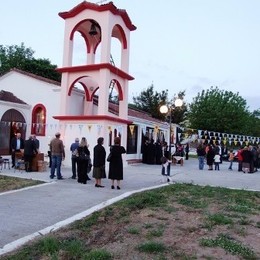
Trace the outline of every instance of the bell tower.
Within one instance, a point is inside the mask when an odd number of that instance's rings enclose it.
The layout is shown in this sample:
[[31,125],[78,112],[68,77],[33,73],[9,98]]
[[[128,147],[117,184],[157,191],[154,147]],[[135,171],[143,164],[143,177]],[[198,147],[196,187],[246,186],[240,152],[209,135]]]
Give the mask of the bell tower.
[[[106,142],[111,143],[114,137],[119,134],[122,138],[122,145],[126,145],[127,125],[131,123],[128,119],[128,81],[134,79],[129,73],[129,60],[130,32],[136,29],[125,10],[119,9],[111,2],[100,5],[84,1],[67,12],[60,12],[59,16],[65,20],[65,26],[62,67],[57,69],[62,74],[61,89],[61,96],[60,115],[53,117],[65,123],[73,122],[81,124],[85,123],[99,126],[99,131],[96,137],[103,136]],[[84,64],[73,66],[73,55],[75,51],[74,40],[76,33],[80,34],[83,39],[85,46],[85,50],[81,58],[85,60]],[[113,38],[117,39],[121,47],[118,51],[121,57],[120,64],[114,64],[111,60],[111,42]],[[81,92],[84,92],[83,100],[79,98],[77,85],[81,85]],[[112,90],[117,92],[116,102],[112,102],[111,97]],[[99,61],[97,55],[97,50],[99,50]],[[109,135],[107,135],[109,129]]]

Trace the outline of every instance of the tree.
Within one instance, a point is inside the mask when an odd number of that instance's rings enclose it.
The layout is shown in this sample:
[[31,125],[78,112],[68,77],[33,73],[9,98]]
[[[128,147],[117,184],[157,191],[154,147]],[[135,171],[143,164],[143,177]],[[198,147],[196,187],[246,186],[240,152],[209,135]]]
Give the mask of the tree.
[[234,93],[230,91],[221,90],[217,87],[211,87],[210,89],[204,90],[195,97],[190,105],[190,109],[188,115],[188,119],[190,123],[191,128],[220,132],[224,133],[247,134],[251,134],[250,128],[252,125],[254,116],[252,116],[248,110],[246,102],[238,93]]
[[33,58],[34,52],[31,48],[26,48],[22,42],[20,46],[17,45],[7,46],[0,45],[0,76],[11,70],[9,69],[16,68],[25,71],[50,79],[60,82],[61,80],[61,75],[56,70],[57,66],[52,64],[48,59],[37,59]]
[[136,108],[148,113],[150,113],[152,117],[163,120],[164,119],[164,115],[160,114],[159,107],[163,104],[167,103],[168,95],[168,90],[160,92],[159,94],[157,91],[154,91],[154,86],[153,84],[145,90],[141,91],[140,95],[135,97],[133,97],[133,101]]
[[260,111],[259,109],[254,111],[252,112],[254,113],[250,114],[248,122],[246,125],[247,128],[245,133],[246,135],[250,135],[259,137],[260,135]]
[[[185,121],[188,108],[188,107],[185,101],[184,102],[185,96],[185,91],[180,91],[179,93],[172,98],[168,105],[172,107],[172,123],[174,123],[179,124],[183,126],[184,122]],[[182,106],[180,107],[175,107],[175,100],[177,99],[181,99],[183,102]]]
[[160,112],[160,108],[162,105],[166,105],[170,108],[171,106],[172,116],[171,114],[172,122],[173,123],[179,123],[183,121],[187,110],[187,106],[185,102],[184,103],[182,107],[175,108],[174,105],[175,101],[177,98],[181,98],[183,100],[185,96],[185,91],[183,91],[179,92],[177,96],[176,94],[169,102],[168,94],[168,90],[164,90],[160,93],[156,91],[154,91],[154,86],[153,84],[145,90],[142,91],[139,96],[133,97],[134,105],[137,109],[144,111],[151,114],[151,116],[160,120],[164,120],[169,121],[169,114],[165,115]]

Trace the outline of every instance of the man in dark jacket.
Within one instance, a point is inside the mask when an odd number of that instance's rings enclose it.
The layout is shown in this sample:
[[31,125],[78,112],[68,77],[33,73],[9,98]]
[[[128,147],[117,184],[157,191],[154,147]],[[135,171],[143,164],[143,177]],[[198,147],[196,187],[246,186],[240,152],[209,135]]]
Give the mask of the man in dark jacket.
[[22,137],[21,139],[21,133],[16,133],[16,136],[13,137],[11,141],[11,152],[12,164],[12,168],[15,167],[15,153],[23,153],[24,147],[24,141]]
[[72,177],[70,178],[75,179],[76,179],[77,175],[76,177],[78,163],[77,156],[78,150],[77,150],[79,146],[79,138],[75,138],[75,142],[71,144],[70,149],[71,153],[71,157],[72,171]]
[[24,148],[24,156],[25,168],[26,172],[31,172],[32,170],[32,164],[33,158],[38,152],[35,141],[33,136],[30,136],[28,140],[25,141]]

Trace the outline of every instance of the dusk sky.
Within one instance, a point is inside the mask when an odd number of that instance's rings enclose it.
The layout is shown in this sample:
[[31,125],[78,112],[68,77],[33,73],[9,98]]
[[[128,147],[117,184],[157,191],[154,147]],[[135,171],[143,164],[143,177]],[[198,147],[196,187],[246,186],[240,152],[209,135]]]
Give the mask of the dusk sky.
[[[160,1],[134,0],[116,0],[112,2],[119,8],[126,10],[133,24],[137,27],[136,31],[131,32],[130,53],[130,74],[136,79],[129,83],[129,96],[137,95],[153,83],[155,90],[160,91],[168,89],[170,98],[182,90],[186,90],[186,101],[190,102],[202,89],[207,89],[211,86],[217,86],[221,89],[236,92],[245,99],[251,111],[260,108],[260,22],[260,0],[164,0]],[[64,28],[65,24],[63,19],[58,16],[59,12],[68,11],[83,1],[67,0],[29,0],[19,1],[15,0],[1,2],[0,31],[0,45],[19,45],[23,42],[25,46],[35,50],[35,58],[45,58],[60,67],[62,63]],[[88,1],[94,3],[99,1]]]

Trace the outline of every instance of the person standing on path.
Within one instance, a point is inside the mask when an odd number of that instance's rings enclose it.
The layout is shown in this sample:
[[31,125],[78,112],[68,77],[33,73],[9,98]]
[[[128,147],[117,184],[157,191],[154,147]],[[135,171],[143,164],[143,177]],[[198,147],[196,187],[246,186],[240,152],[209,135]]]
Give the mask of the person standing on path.
[[37,138],[35,134],[33,134],[32,137],[33,141],[35,142],[36,148],[39,154],[40,150],[40,142]]
[[189,158],[189,153],[190,149],[189,144],[188,142],[185,147],[185,160],[188,160]]
[[228,160],[230,163],[229,168],[227,169],[232,170],[233,163],[234,159],[234,153],[232,149],[231,149],[229,153],[229,157]]
[[31,172],[32,170],[32,164],[33,158],[38,152],[36,145],[36,142],[35,144],[33,136],[31,136],[27,139],[29,140],[25,140],[24,149],[24,156],[25,168],[26,172]]
[[64,145],[62,140],[60,140],[60,134],[58,131],[55,135],[55,138],[51,140],[50,145],[51,161],[52,161],[51,165],[51,169],[50,178],[53,179],[55,174],[55,168],[57,172],[57,178],[58,180],[62,180],[63,178],[61,174],[60,167],[61,169],[61,163],[65,158],[65,154]]
[[124,147],[120,145],[121,140],[120,139],[119,137],[115,137],[114,141],[114,145],[110,147],[111,158],[109,164],[109,174],[108,178],[111,179],[111,189],[115,189],[114,182],[117,181],[117,189],[121,189],[120,186],[120,181],[123,180],[123,165],[122,154],[126,153],[126,151]]
[[238,165],[238,171],[241,172],[242,170],[242,164],[243,160],[242,153],[243,149],[244,148],[240,147],[237,153]]
[[241,154],[242,154],[243,161],[242,162],[242,171],[245,173],[251,173],[250,171],[250,167],[252,163],[253,157],[252,153],[251,152],[248,147],[249,146],[245,146]]
[[207,162],[208,168],[209,166],[208,170],[213,170],[213,166],[215,153],[211,144],[208,144],[207,149],[206,156]]
[[99,188],[103,188],[105,186],[101,185],[101,180],[102,178],[106,178],[105,165],[106,161],[106,152],[104,146],[103,148],[104,139],[103,137],[99,137],[97,140],[97,145],[94,147],[93,152],[93,178],[95,178],[96,184],[95,182],[95,187]]
[[84,184],[88,183],[87,182],[87,170],[90,156],[90,152],[88,148],[88,146],[89,146],[85,137],[82,137],[81,141],[77,149],[78,151],[78,182]]
[[200,143],[197,148],[197,153],[199,164],[199,170],[203,170],[204,169],[205,159],[206,153],[204,145],[201,143]]
[[15,153],[23,153],[24,147],[24,140],[21,136],[21,133],[16,133],[16,136],[13,137],[11,141],[11,154],[12,164],[12,168],[15,167]]
[[77,156],[78,150],[77,150],[79,146],[79,138],[75,138],[75,142],[71,144],[70,149],[71,153],[71,157],[72,171],[72,177],[70,178],[75,179],[76,179],[77,175],[76,177],[77,169]]
[[169,169],[169,165],[170,165],[172,161],[167,158],[166,156],[162,156],[161,159],[161,163],[162,167],[161,172],[162,177],[163,177],[161,182],[163,183],[164,182],[173,182],[170,176]]
[[219,152],[218,154],[217,152],[214,157],[214,160],[215,170],[219,170],[218,171],[220,170],[219,166],[221,161],[220,156]]

